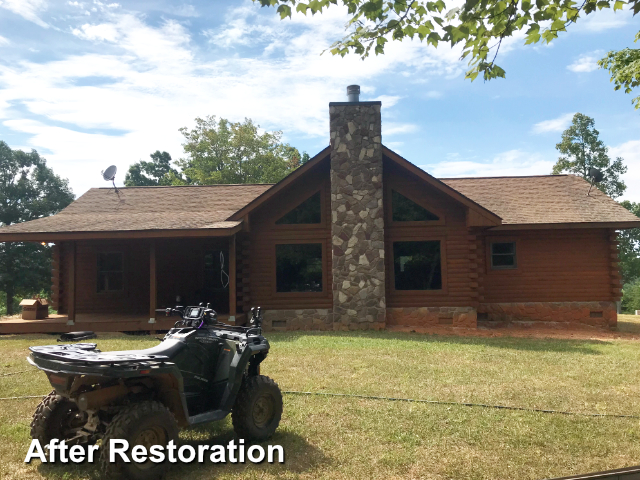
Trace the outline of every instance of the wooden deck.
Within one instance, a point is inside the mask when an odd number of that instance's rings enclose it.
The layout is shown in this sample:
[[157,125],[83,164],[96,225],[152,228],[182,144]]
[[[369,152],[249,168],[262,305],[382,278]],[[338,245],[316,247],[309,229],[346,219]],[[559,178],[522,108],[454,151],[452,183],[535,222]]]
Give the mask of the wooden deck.
[[[68,319],[66,315],[51,314],[47,318],[39,320],[28,320],[12,317],[1,317],[0,322],[0,334],[54,333],[61,333],[88,330],[99,332],[146,331],[169,330],[179,318],[158,316],[154,324],[149,323],[149,317],[145,315],[109,314],[77,314],[74,325],[67,325]],[[219,315],[217,319],[228,324],[229,315]],[[244,319],[244,315],[236,317],[236,322],[239,323]]]

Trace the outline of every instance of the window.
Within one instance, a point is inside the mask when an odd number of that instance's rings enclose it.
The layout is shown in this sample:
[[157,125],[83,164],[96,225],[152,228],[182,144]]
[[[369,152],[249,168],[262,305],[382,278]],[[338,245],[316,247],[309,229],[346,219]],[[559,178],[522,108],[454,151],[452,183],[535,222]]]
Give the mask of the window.
[[404,242],[394,242],[393,245],[395,290],[442,290],[441,251],[440,241],[406,241]]
[[277,292],[323,292],[322,243],[309,243],[307,244],[282,244],[276,245],[276,288]]
[[517,267],[516,258],[516,246],[515,242],[495,242],[491,244],[491,267],[494,269],[513,269]]
[[97,288],[98,292],[119,291],[123,291],[123,254],[120,252],[115,252],[111,253],[98,253],[98,269]]
[[396,191],[392,189],[392,220],[395,222],[420,221],[435,221],[439,220],[439,217]]
[[320,192],[317,192],[292,210],[275,222],[279,225],[284,224],[316,224],[321,223],[321,196]]

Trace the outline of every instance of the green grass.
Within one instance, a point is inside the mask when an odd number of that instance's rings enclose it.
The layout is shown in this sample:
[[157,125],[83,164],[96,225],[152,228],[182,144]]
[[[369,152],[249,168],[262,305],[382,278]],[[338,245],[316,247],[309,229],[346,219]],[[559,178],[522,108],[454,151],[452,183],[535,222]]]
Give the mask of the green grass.
[[[640,422],[636,419],[595,418],[467,407],[346,398],[286,395],[282,424],[271,442],[284,445],[286,457],[285,465],[192,465],[173,468],[168,480],[184,478],[314,478],[537,479],[628,466],[640,463]],[[273,347],[262,372],[274,378],[284,390],[332,392],[451,401],[498,404],[569,411],[640,415],[640,342],[628,340],[569,340],[522,338],[467,338],[383,332],[345,333],[274,333],[267,335]],[[98,475],[92,466],[23,465],[22,461],[29,445],[29,421],[38,399],[0,401],[0,477],[5,478],[33,478],[80,479]],[[55,342],[53,335],[0,337],[0,374],[28,369],[25,359],[28,346]],[[47,393],[51,389],[43,374],[34,369],[24,374],[0,377],[0,397]],[[183,431],[181,435],[186,442],[226,443],[234,436],[228,419],[218,424]],[[102,350],[145,348],[157,344],[154,338],[103,334],[97,341]]]

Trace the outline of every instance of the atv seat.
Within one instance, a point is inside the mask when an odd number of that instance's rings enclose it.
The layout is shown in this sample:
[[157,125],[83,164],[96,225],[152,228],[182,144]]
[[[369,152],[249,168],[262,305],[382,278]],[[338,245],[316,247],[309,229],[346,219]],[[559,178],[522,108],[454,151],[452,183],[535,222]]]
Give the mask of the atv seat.
[[160,355],[168,357],[170,360],[174,358],[186,347],[185,343],[177,340],[168,339],[156,346],[147,349],[110,352],[106,352],[114,356],[121,355],[127,356],[132,354],[139,355]]

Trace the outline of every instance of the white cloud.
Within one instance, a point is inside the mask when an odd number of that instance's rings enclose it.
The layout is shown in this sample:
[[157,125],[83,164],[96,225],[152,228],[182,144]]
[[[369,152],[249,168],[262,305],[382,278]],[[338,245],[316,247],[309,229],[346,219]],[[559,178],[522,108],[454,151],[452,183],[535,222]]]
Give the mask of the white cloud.
[[600,69],[596,62],[603,56],[604,52],[601,50],[596,50],[596,51],[580,55],[573,63],[567,66],[567,69],[574,72],[579,73],[591,72]]
[[612,29],[619,28],[629,23],[629,22],[633,17],[631,10],[629,8],[615,12],[611,9],[606,9],[600,10],[579,19],[575,25],[571,27],[571,31],[578,32],[593,33],[597,33]]
[[537,134],[552,132],[561,132],[567,128],[571,122],[574,115],[573,113],[568,113],[554,119],[547,120],[537,123],[533,126],[532,131]]
[[628,168],[627,173],[622,177],[628,187],[622,198],[628,200],[636,202],[640,202],[640,140],[631,140],[620,145],[609,148],[609,156],[613,159],[620,157],[624,158],[624,163]]
[[0,36],[0,46],[5,45],[7,45],[11,43],[8,39],[2,36]]
[[168,11],[175,15],[185,17],[198,17],[199,15],[194,5],[188,4],[183,4]]
[[48,24],[43,21],[37,14],[40,10],[44,10],[46,6],[45,0],[0,0],[0,7],[8,10],[44,28],[48,28]]
[[[416,132],[419,127],[405,121],[390,122],[394,106],[406,100],[397,95],[379,95],[374,86],[384,78],[393,80],[399,71],[408,71],[421,78],[458,77],[467,67],[459,58],[460,51],[448,48],[436,49],[419,42],[389,42],[386,55],[362,60],[353,54],[343,58],[320,53],[344,34],[345,14],[340,8],[331,8],[320,17],[296,15],[290,20],[281,21],[274,12],[264,16],[250,0],[231,11],[223,26],[206,33],[212,41],[209,52],[195,45],[187,26],[171,19],[151,26],[143,16],[119,9],[107,9],[103,3],[90,3],[96,10],[96,20],[66,28],[73,33],[74,52],[85,51],[46,62],[24,61],[0,66],[0,121],[14,132],[29,136],[26,147],[47,151],[46,157],[56,172],[68,178],[77,194],[81,194],[89,187],[102,185],[99,173],[107,165],[116,164],[120,170],[119,181],[130,164],[144,158],[157,149],[169,151],[175,159],[182,155],[180,127],[193,125],[194,117],[213,114],[236,121],[248,116],[269,131],[275,129],[328,144],[328,102],[346,99],[345,86],[355,83],[362,84],[362,100],[377,98],[384,102],[385,116],[382,133],[386,138]],[[77,86],[79,78],[99,77],[111,80],[94,86]],[[246,35],[251,35],[251,47],[220,54],[222,48],[232,49],[247,44]],[[16,104],[30,113],[24,116],[15,109]],[[425,95],[438,99],[439,92],[431,91]]]
[[503,176],[545,175],[550,173],[554,162],[537,153],[526,152],[519,150],[510,150],[502,153],[487,161],[471,159],[467,160],[461,158],[459,154],[451,154],[449,159],[433,164],[421,165],[421,168],[438,178],[454,177]]
[[405,134],[412,133],[418,131],[418,126],[414,124],[406,123],[399,123],[387,122],[383,124],[383,130],[382,132],[385,138],[392,136]]
[[119,36],[118,30],[114,24],[101,24],[95,25],[85,24],[80,27],[72,30],[72,34],[82,39],[94,41],[104,41],[115,42]]

